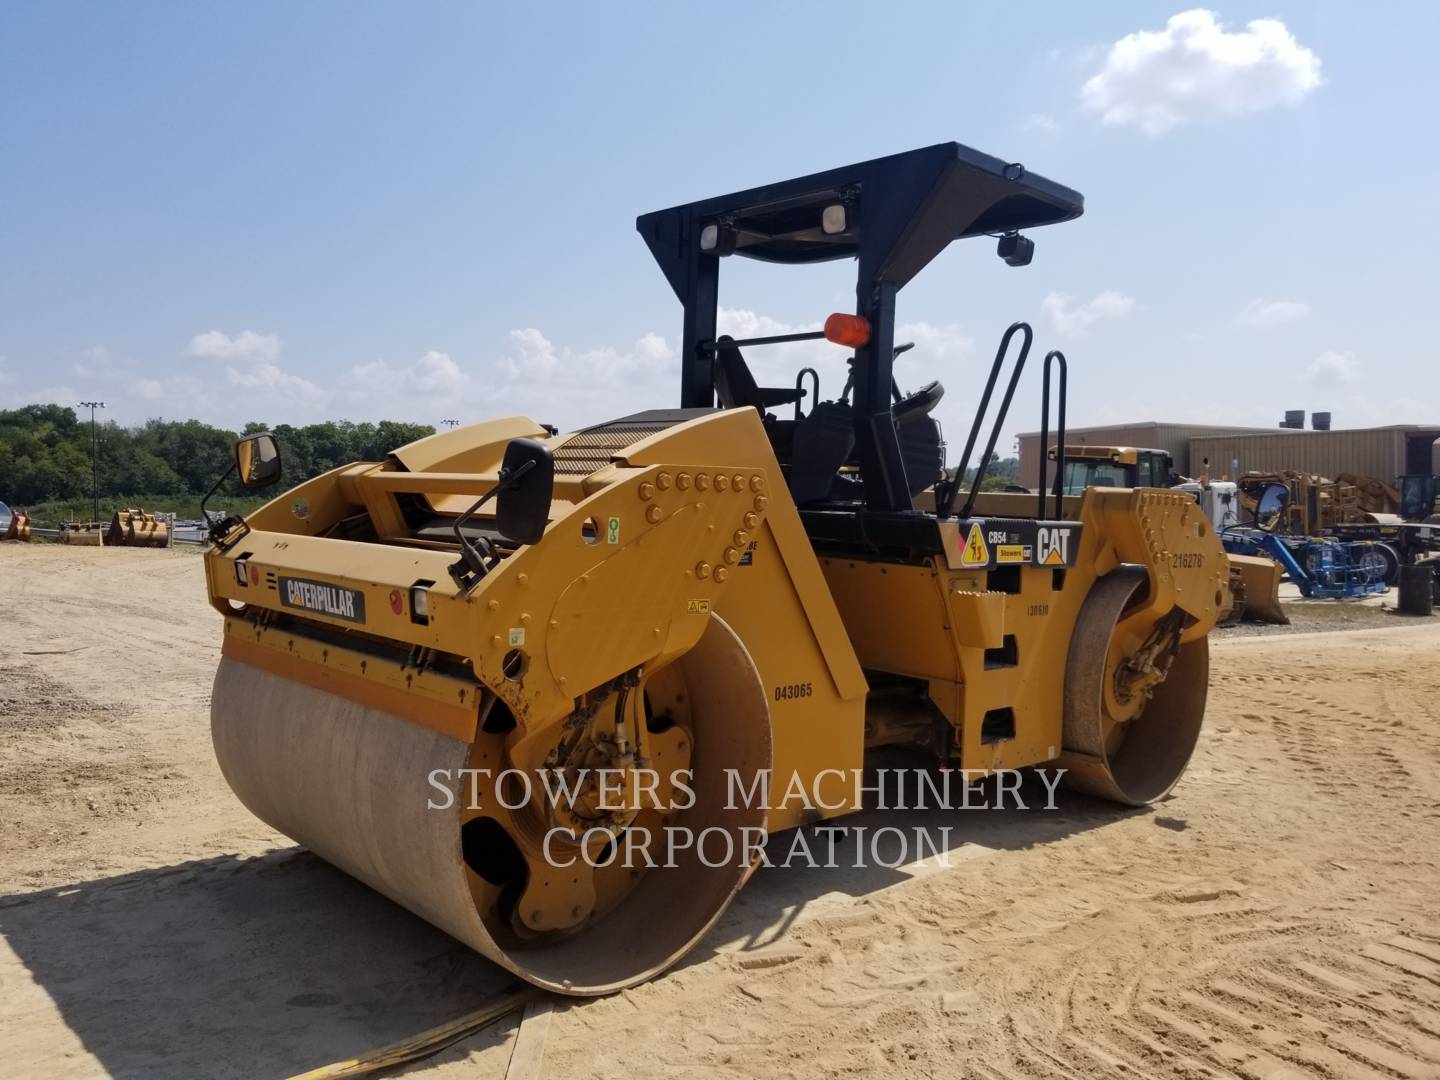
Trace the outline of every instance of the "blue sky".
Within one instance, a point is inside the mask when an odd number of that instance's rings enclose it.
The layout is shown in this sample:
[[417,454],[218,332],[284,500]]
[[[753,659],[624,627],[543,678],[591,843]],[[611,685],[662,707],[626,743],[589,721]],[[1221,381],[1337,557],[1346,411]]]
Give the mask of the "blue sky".
[[[953,138],[1082,190],[1088,211],[1080,221],[1039,231],[1034,265],[1010,270],[983,240],[956,244],[900,295],[901,323],[921,345],[904,358],[903,385],[940,377],[950,391],[941,409],[952,443],[960,441],[995,340],[1013,318],[1033,321],[1040,347],[1063,347],[1072,361],[1071,424],[1161,418],[1272,425],[1285,408],[1331,409],[1338,426],[1440,420],[1440,369],[1430,357],[1440,324],[1434,255],[1440,218],[1436,4],[1239,3],[1199,15],[1178,4],[739,4],[569,5],[87,4],[8,4],[0,43],[0,405],[101,397],[117,421],[193,416],[227,425],[389,417],[430,422],[520,412],[567,427],[677,400],[678,307],[633,227],[641,211]],[[721,297],[729,327],[807,327],[850,303],[851,264],[796,271],[728,260]],[[801,363],[819,361],[829,397],[843,378],[840,351],[819,346],[755,356],[762,379],[788,384]],[[1037,371],[1008,430],[1035,427]]]

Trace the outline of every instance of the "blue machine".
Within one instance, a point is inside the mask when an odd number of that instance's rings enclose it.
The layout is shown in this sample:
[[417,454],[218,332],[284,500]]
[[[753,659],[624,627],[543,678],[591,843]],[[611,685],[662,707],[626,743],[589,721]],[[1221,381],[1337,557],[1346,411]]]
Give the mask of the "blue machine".
[[1372,543],[1349,542],[1331,538],[1282,537],[1261,528],[1235,527],[1222,531],[1221,539],[1226,551],[1233,554],[1266,556],[1278,562],[1305,598],[1348,598],[1387,592],[1385,560]]

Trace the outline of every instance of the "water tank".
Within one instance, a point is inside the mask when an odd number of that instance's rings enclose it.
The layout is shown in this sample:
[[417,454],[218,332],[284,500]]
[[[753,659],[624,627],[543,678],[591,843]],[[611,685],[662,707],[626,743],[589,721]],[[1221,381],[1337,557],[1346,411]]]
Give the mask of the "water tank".
[[1311,414],[1311,421],[1313,430],[1320,431],[1327,431],[1331,429],[1331,414],[1328,410],[1324,412],[1315,412]]

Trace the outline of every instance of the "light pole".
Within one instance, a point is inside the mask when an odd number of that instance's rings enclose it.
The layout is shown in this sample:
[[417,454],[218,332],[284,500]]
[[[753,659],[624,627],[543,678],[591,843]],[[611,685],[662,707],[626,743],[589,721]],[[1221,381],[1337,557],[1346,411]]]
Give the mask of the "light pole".
[[92,430],[92,498],[93,502],[92,513],[92,522],[99,522],[98,499],[98,437],[95,410],[99,408],[105,408],[105,403],[96,401],[84,401],[79,403],[80,408],[89,407]]
[[455,427],[459,425],[460,421],[457,419],[445,419],[440,422],[443,425],[453,429]]

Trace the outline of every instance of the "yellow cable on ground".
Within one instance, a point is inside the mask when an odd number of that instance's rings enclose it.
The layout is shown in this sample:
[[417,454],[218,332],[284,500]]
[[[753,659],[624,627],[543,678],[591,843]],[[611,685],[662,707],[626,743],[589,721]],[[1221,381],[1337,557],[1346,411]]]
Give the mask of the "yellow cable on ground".
[[334,1063],[294,1076],[290,1080],[339,1080],[366,1076],[379,1070],[408,1064],[433,1054],[514,1012],[540,996],[540,991],[531,990],[510,994],[481,1009],[403,1040],[369,1052],[358,1057]]

